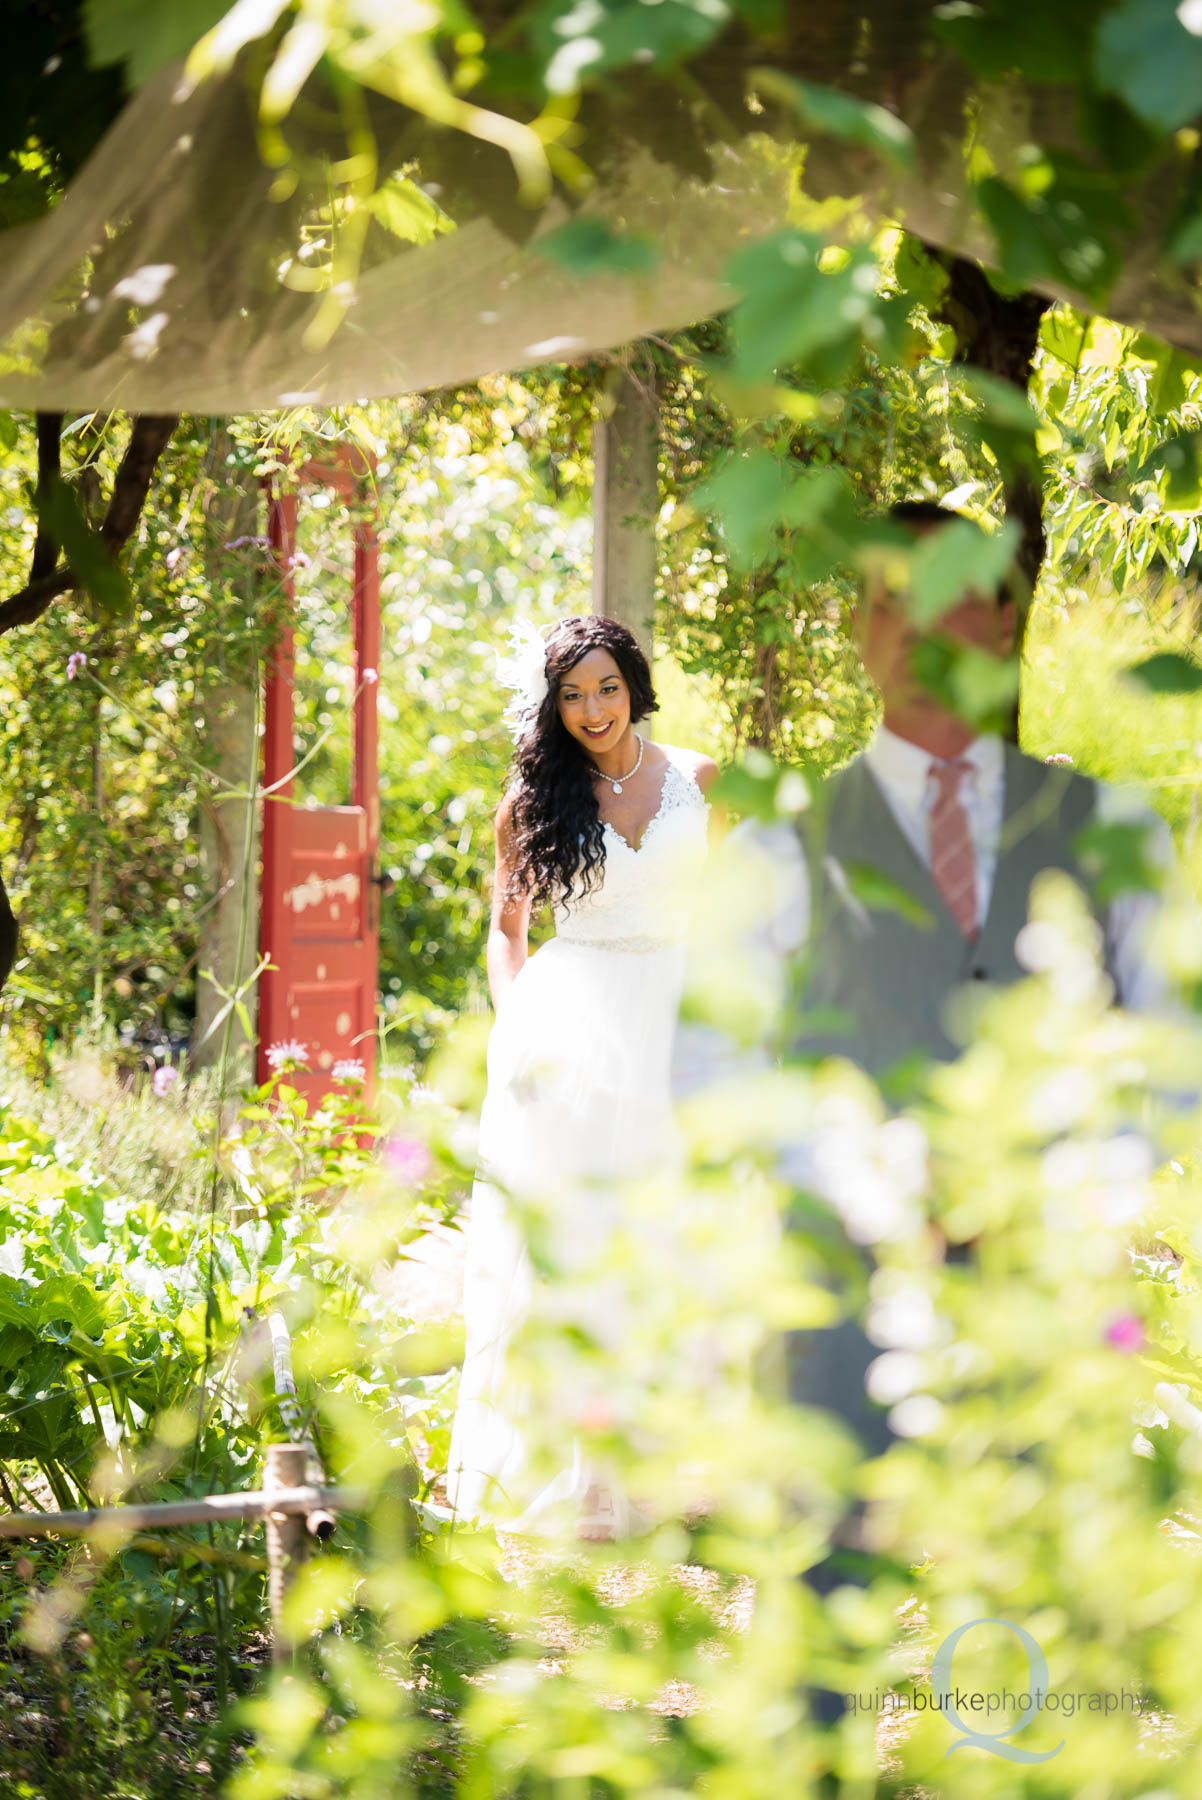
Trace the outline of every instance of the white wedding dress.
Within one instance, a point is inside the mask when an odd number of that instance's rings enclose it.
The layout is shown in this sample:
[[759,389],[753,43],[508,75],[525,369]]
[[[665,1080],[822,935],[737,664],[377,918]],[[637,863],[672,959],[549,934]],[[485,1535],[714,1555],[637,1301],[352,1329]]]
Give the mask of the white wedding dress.
[[[590,1489],[614,1490],[614,1480],[586,1454],[570,1425],[606,1399],[581,1389],[555,1395],[554,1417],[565,1424],[558,1468],[534,1467],[529,1452],[531,1397],[506,1367],[513,1337],[536,1305],[546,1317],[580,1328],[616,1354],[624,1331],[621,1286],[611,1274],[589,1277],[623,1218],[624,1181],[670,1167],[676,1152],[669,1073],[684,971],[686,933],[706,854],[708,808],[689,762],[671,758],[664,774],[659,806],[636,849],[606,823],[604,878],[589,893],[555,907],[556,934],[528,959],[502,999],[488,1046],[487,1083],[468,1233],[464,1290],[465,1354],[449,1454],[447,1496],[453,1514],[516,1531],[557,1531],[577,1515]],[[539,1258],[549,1273],[536,1276],[519,1215],[540,1219]],[[626,1504],[620,1493],[612,1496],[619,1518]]]

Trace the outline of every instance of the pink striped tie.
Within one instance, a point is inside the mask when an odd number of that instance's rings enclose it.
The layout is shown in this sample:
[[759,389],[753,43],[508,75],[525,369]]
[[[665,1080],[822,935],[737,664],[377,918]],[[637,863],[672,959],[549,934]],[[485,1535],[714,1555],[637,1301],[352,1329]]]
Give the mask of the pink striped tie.
[[968,818],[960,798],[961,777],[974,767],[967,760],[945,761],[933,759],[930,766],[930,778],[936,790],[930,816],[930,861],[932,878],[964,938],[970,940],[978,935],[978,905],[976,859]]

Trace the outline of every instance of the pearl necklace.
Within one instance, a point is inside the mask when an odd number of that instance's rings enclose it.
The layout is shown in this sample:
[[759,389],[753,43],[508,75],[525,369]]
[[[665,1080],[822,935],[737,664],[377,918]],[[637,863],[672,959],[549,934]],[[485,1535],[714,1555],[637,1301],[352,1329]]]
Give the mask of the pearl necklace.
[[638,754],[633,768],[624,776],[616,779],[608,776],[594,765],[594,771],[595,775],[610,782],[612,788],[615,794],[621,794],[623,790],[623,783],[632,779],[640,767],[643,755],[644,742],[636,731],[635,736],[639,746]]

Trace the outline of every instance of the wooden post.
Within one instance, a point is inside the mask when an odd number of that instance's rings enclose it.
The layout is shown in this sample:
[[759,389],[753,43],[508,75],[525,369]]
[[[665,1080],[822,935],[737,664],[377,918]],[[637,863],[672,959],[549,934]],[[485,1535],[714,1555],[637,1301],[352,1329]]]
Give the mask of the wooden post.
[[[278,1663],[290,1660],[294,1646],[283,1618],[283,1608],[298,1571],[307,1558],[308,1536],[305,1517],[271,1510],[266,1516],[266,1542],[269,1572],[269,1596],[272,1627],[272,1659]],[[302,1444],[272,1444],[267,1447],[263,1493],[299,1488],[304,1486],[309,1448]]]
[[[253,654],[231,655],[219,643],[217,651],[226,678],[223,686],[210,692],[206,725],[210,766],[227,785],[206,796],[200,812],[199,845],[204,884],[214,901],[202,922],[196,987],[197,1011],[192,1059],[196,1066],[217,1065],[225,1038],[225,1022],[215,1024],[228,994],[239,989],[254,970],[257,954],[259,895],[257,865],[259,846],[258,802],[254,792],[259,777],[258,710],[259,670]],[[249,611],[257,602],[251,558],[232,559],[228,545],[256,537],[261,500],[251,477],[235,475],[233,441],[225,424],[214,426],[206,465],[216,487],[209,508],[205,571],[213,592]],[[258,995],[252,986],[242,997],[252,1028],[249,1037],[236,1011],[230,1022],[229,1090],[235,1091],[253,1079],[253,1032]]]
[[603,399],[603,416],[594,427],[594,473],[593,506],[594,534],[593,611],[619,620],[630,629],[647,655],[651,655],[657,566],[656,525],[659,510],[658,435],[654,390],[644,380],[636,381],[626,368],[613,368],[607,378]]
[[291,1361],[291,1341],[286,1321],[279,1311],[270,1314],[267,1322],[270,1339],[274,1386],[281,1423],[293,1442],[301,1445],[310,1454],[317,1456],[306,1429]]

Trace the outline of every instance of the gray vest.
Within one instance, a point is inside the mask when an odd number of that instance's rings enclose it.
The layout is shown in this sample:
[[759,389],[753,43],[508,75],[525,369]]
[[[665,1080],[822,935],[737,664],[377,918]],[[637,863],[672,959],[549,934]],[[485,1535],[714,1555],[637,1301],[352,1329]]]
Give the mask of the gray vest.
[[[801,984],[799,1029],[791,1042],[794,1052],[810,1055],[845,1055],[875,1075],[915,1055],[951,1061],[960,1051],[949,1030],[949,1013],[966,1012],[972,983],[1008,985],[1028,975],[1015,956],[1015,939],[1026,922],[1032,880],[1045,869],[1065,870],[1090,892],[1072,849],[1073,840],[1094,814],[1096,784],[1062,766],[1044,764],[1007,745],[1005,749],[1004,813],[998,860],[988,911],[979,937],[971,944],[962,937],[928,871],[898,825],[866,759],[858,758],[824,784],[802,826],[812,897],[811,937]],[[921,922],[885,906],[866,906],[856,895],[857,867],[882,877],[922,910]],[[1104,926],[1104,913],[1095,903],[1095,914]]]

